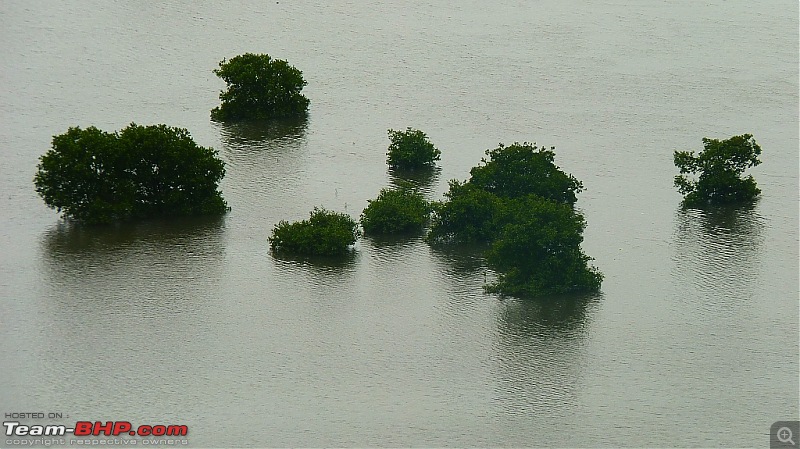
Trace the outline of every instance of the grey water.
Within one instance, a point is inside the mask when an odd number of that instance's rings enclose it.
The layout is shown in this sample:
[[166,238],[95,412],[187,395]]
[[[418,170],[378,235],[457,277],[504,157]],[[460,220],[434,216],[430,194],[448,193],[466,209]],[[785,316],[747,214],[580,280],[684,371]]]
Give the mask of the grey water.
[[[191,447],[376,446],[767,447],[772,422],[798,418],[798,3],[791,1],[620,1],[568,2],[556,0],[438,1],[125,2],[108,0],[57,2],[5,1],[0,8],[0,412],[62,413],[60,422],[125,420],[135,424],[186,424]],[[605,275],[601,293],[593,296],[525,301],[483,294],[482,287],[489,273],[478,251],[431,248],[418,238],[391,241],[359,240],[352,257],[331,262],[272,257],[266,240],[275,222],[305,218],[315,205],[357,216],[380,189],[398,181],[385,167],[386,129],[421,128],[442,152],[439,171],[417,183],[430,199],[441,199],[449,179],[465,179],[487,149],[520,140],[556,147],[557,163],[587,186],[577,202],[588,223],[583,248]],[[221,188],[232,211],[220,219],[162,220],[90,229],[64,221],[38,198],[31,183],[39,156],[49,149],[52,136],[78,125],[117,131],[132,122],[186,127],[200,145],[215,147],[228,166]],[[308,121],[224,126],[208,120],[224,84],[211,73],[220,60],[246,52],[269,53],[303,70],[311,103]],[[672,151],[701,148],[702,137],[723,138],[751,132],[763,149],[762,164],[751,171],[764,193],[753,207],[683,212],[673,181]]]

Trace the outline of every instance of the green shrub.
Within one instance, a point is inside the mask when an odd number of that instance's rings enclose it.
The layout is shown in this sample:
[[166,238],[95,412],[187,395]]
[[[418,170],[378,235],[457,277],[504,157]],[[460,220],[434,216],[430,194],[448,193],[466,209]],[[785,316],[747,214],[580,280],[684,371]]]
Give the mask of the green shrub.
[[[760,193],[752,176],[745,178],[740,177],[746,169],[754,167],[762,163],[758,158],[762,150],[749,133],[723,140],[703,138],[704,150],[697,155],[692,151],[674,151],[674,163],[680,170],[680,175],[675,176],[674,183],[680,193],[684,195],[683,206],[688,207],[698,207],[709,204],[727,204],[753,201]],[[699,175],[697,180],[690,180],[685,174]]]
[[508,201],[504,212],[506,224],[487,253],[488,266],[499,273],[497,282],[488,286],[486,290],[507,295],[525,297],[580,292],[598,291],[603,277],[597,269],[587,264],[591,259],[582,252],[580,245],[585,224],[584,218],[567,205],[532,196]]
[[212,215],[226,213],[227,207],[218,189],[218,184],[225,173],[224,162],[218,158],[216,150],[199,146],[194,142],[187,130],[164,125],[142,126],[133,124],[117,133],[106,133],[92,126],[86,129],[75,127],[53,138],[51,150],[41,157],[34,180],[37,191],[49,207],[56,209],[66,217],[89,223],[109,223],[115,221],[160,216]]
[[572,209],[577,195],[582,189],[582,184],[576,179],[560,170],[554,163],[554,152],[531,144],[516,144],[506,147],[501,143],[498,148],[486,152],[490,160],[482,159],[482,165],[472,168],[470,179],[465,182],[451,181],[449,190],[445,195],[445,201],[434,204],[431,229],[425,240],[431,243],[485,243],[491,245],[487,255],[487,262],[498,274],[498,282],[487,286],[488,291],[507,295],[524,297],[576,292],[589,292],[598,290],[602,279],[600,272],[587,264],[591,259],[582,252],[580,245],[585,224],[583,217]]
[[357,227],[357,223],[348,215],[329,211],[323,208],[314,208],[310,215],[310,219],[291,223],[282,220],[275,226],[268,240],[273,251],[301,255],[339,255],[347,253],[351,245],[355,243],[360,234]]
[[410,128],[403,131],[388,130],[388,135],[390,140],[390,144],[387,153],[387,163],[391,168],[410,169],[414,169],[430,167],[434,165],[435,161],[439,161],[441,152],[430,142],[424,132]]
[[430,231],[425,239],[432,243],[487,243],[495,239],[500,231],[500,222],[503,200],[496,195],[483,190],[468,182],[464,183],[454,180],[450,184],[449,191],[445,193],[445,200],[434,204]]
[[364,209],[360,221],[366,235],[382,235],[406,233],[422,230],[429,216],[430,206],[420,193],[407,186],[396,189],[382,189],[376,199],[368,201],[368,206]]
[[507,147],[501,143],[498,148],[485,151],[490,160],[482,159],[483,164],[471,169],[470,183],[483,190],[505,198],[515,198],[532,194],[561,203],[574,204],[577,200],[576,194],[583,190],[582,183],[572,176],[565,173],[554,164],[554,147],[548,149],[527,143],[515,143]]
[[272,58],[266,54],[257,54],[247,53],[228,60],[222,60],[214,73],[228,84],[227,90],[220,93],[221,105],[211,111],[212,119],[220,121],[233,121],[245,119],[263,119],[297,117],[307,114],[309,100],[301,94],[302,88],[308,84],[303,78],[301,71],[290,65],[286,61]]

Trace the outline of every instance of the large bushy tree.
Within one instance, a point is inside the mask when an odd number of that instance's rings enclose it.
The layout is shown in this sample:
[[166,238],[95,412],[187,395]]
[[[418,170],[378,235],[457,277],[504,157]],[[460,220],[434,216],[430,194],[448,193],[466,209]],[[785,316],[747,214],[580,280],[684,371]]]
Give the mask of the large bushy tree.
[[300,255],[321,255],[326,256],[341,255],[347,253],[360,235],[357,223],[347,214],[332,212],[325,209],[315,207],[311,213],[309,219],[291,223],[281,220],[274,228],[271,235],[268,239],[272,250],[281,253]]
[[528,143],[516,143],[506,146],[501,143],[497,148],[485,151],[488,158],[481,159],[481,164],[470,169],[470,179],[465,182],[451,181],[444,201],[434,205],[434,215],[428,241],[435,242],[468,243],[493,241],[499,234],[503,226],[514,218],[506,210],[511,200],[532,195],[558,203],[572,205],[576,202],[578,193],[583,189],[582,183],[556,166],[554,147],[548,149]]
[[307,83],[302,76],[302,72],[284,60],[274,59],[266,54],[245,53],[228,60],[222,60],[213,72],[227,83],[227,90],[220,92],[221,105],[211,111],[212,119],[220,121],[233,121],[247,119],[291,118],[305,116],[310,101],[300,92]]
[[224,162],[218,158],[215,150],[197,145],[187,130],[164,125],[142,126],[133,123],[118,133],[106,133],[94,127],[83,129],[75,127],[53,138],[51,150],[41,157],[34,180],[37,191],[48,206],[56,209],[66,217],[89,223],[101,223],[158,216],[197,215],[222,214],[228,209],[217,186],[225,173]]
[[481,160],[482,164],[471,169],[469,183],[481,189],[505,198],[514,198],[532,194],[561,203],[574,204],[577,200],[576,194],[583,190],[582,183],[572,176],[559,169],[554,162],[554,147],[548,149],[529,143],[515,143],[506,147],[501,143],[498,148],[486,151],[487,158]]
[[602,277],[599,271],[588,264],[591,259],[583,253],[580,247],[585,221],[573,208],[577,194],[584,187],[577,179],[559,169],[554,163],[554,150],[525,143],[515,144],[486,151],[488,159],[482,159],[482,165],[472,168],[470,179],[465,182],[452,181],[443,201],[435,204],[431,228],[426,238],[430,243],[485,243],[489,245],[487,259],[489,266],[498,273],[498,282],[487,286],[487,290],[508,295],[525,297],[574,292],[591,292],[599,289]]
[[[704,150],[697,155],[692,151],[674,151],[674,163],[680,170],[680,175],[675,175],[674,184],[684,196],[683,205],[687,207],[698,207],[710,204],[721,204],[753,201],[760,193],[753,176],[741,177],[745,170],[757,166],[762,162],[757,158],[761,153],[761,149],[750,133],[723,140],[703,138]],[[691,179],[688,174],[697,176]]]

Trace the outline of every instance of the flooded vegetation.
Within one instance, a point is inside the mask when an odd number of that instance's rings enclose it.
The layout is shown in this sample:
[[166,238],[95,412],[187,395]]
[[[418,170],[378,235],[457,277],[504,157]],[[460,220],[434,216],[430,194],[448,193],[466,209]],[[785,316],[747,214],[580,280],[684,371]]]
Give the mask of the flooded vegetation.
[[[700,4],[591,2],[578,8],[567,2],[497,2],[491,6],[445,2],[266,2],[178,4],[128,2],[41,4],[13,0],[0,3],[4,89],[0,90],[0,137],[4,150],[0,244],[0,401],[9,411],[59,412],[76,419],[185,424],[191,447],[270,446],[763,447],[771,422],[798,417],[798,83],[797,4],[711,2]],[[198,146],[215,149],[226,170],[217,187],[231,211],[212,217],[157,217],[87,228],[58,217],[37,195],[31,179],[54,137],[75,126],[119,131],[133,122],[146,126],[162,123],[189,131]],[[457,244],[431,244],[424,234],[359,238],[343,256],[299,256],[270,251],[269,237],[276,223],[306,221],[315,205],[355,221],[381,190],[408,185],[442,210],[456,192],[473,201],[463,215],[475,221],[475,232]],[[749,169],[761,193],[746,205],[686,208],[674,186],[674,151],[697,148],[702,137],[723,141],[744,131],[758,137],[762,163]],[[302,72],[308,113],[280,119],[220,121],[208,117],[228,83],[213,74],[222,59],[248,52],[282,58]],[[556,206],[506,202],[507,192],[470,172],[500,142],[534,142],[557,146],[557,167],[583,187],[563,190]],[[484,291],[486,285],[510,284],[525,265],[502,265],[539,233],[561,232],[578,268],[602,270],[601,288],[520,299]],[[402,130],[420,129],[442,154],[432,167],[411,171],[387,166],[387,129]],[[571,226],[537,226],[530,208],[569,219]],[[524,218],[516,228],[481,226],[506,215],[505,209]]]

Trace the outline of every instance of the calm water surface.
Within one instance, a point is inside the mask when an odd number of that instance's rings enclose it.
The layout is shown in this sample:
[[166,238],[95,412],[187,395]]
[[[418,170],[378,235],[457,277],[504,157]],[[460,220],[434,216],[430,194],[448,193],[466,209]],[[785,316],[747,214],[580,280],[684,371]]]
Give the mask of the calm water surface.
[[[567,446],[766,447],[771,422],[798,417],[798,4],[790,1],[599,1],[579,4],[557,1],[434,2],[132,2],[83,0],[63,3],[14,1],[0,2],[0,152],[0,410],[4,412],[61,412],[65,420],[126,420],[138,424],[187,424],[194,447],[297,446]],[[433,250],[420,240],[360,241],[352,257],[334,262],[272,258],[266,239],[277,220],[304,218],[315,204],[357,216],[379,189],[398,181],[385,167],[386,129],[421,127],[442,151],[441,170],[416,181],[430,199],[440,199],[449,179],[464,179],[486,150],[499,142],[532,141],[557,147],[557,163],[586,184],[578,204],[589,222],[583,247],[607,277],[599,295],[534,301],[503,300],[481,292],[491,274],[474,250]],[[221,188],[233,211],[222,218],[84,228],[62,221],[35,196],[32,181],[38,157],[49,149],[51,137],[75,125],[117,130],[132,122],[187,127],[200,144],[218,149],[229,170]],[[221,59],[249,51],[285,58],[304,71],[312,109],[303,123],[220,125],[208,120],[223,84],[211,72]],[[701,137],[723,138],[752,132],[764,149],[762,165],[752,170],[764,194],[754,207],[701,212],[679,210],[671,151],[701,147]]]

